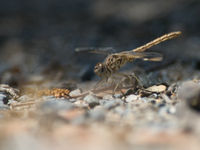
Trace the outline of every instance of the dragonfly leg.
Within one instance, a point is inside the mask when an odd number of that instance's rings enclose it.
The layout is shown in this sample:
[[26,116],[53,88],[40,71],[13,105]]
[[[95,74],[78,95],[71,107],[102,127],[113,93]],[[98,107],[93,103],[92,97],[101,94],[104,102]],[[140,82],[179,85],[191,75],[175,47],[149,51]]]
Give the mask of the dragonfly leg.
[[[130,81],[134,79],[133,78],[135,79],[139,86],[139,87],[143,88],[143,86],[140,80],[139,79],[134,73],[130,75],[128,75],[124,73],[119,73],[115,74],[126,78],[130,80]],[[123,82],[123,80],[120,81]]]
[[114,94],[121,83],[121,81],[117,83],[114,87],[112,93],[113,96]]
[[[113,84],[113,90],[112,90],[112,93],[114,95],[114,93],[116,92],[122,82],[123,82],[123,78],[121,78],[120,80],[117,77],[115,81],[118,81],[118,82],[116,82]],[[114,78],[114,76],[113,77]],[[119,80],[119,81],[118,80]]]
[[93,89],[95,90],[106,81],[108,80],[103,78],[99,80],[95,85]]
[[132,75],[136,80],[139,86],[139,87],[143,88],[143,86],[141,82],[137,76],[133,73]]
[[103,83],[103,79],[102,79],[98,81],[95,85],[93,89],[94,89],[94,90],[98,88],[101,83]]

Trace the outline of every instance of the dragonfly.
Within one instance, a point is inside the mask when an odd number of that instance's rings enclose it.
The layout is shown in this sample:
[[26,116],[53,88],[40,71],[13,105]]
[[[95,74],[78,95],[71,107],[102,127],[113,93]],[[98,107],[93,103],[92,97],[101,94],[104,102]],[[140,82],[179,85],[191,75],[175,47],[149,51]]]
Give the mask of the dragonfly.
[[[146,44],[131,50],[119,52],[117,53],[111,53],[106,57],[104,61],[95,65],[94,70],[95,74],[101,78],[101,79],[98,84],[102,81],[108,81],[108,79],[114,75],[118,70],[126,64],[130,62],[132,62],[137,59],[140,59],[144,61],[162,61],[163,57],[162,58],[162,54],[155,52],[146,52],[146,50],[160,43],[177,37],[180,35],[181,35],[181,31],[177,31],[175,32],[171,32],[167,34],[165,34],[155,39],[150,42],[146,43]],[[110,48],[96,48],[98,49],[90,48],[77,48],[76,51],[82,51],[87,50],[94,53],[98,53],[103,54],[108,50],[114,51],[114,49]],[[137,81],[139,80],[136,77]],[[101,49],[101,51],[98,50]]]

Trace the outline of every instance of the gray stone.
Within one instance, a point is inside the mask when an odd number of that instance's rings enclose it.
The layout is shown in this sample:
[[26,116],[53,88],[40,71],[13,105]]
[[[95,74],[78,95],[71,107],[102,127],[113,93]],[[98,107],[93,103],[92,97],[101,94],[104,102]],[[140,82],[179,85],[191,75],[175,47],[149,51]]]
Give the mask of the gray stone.
[[113,98],[114,97],[110,94],[105,94],[103,97],[103,99],[108,100],[112,100]]
[[91,95],[87,95],[86,98],[85,96],[83,100],[89,104],[89,106],[93,108],[94,107],[97,105],[99,105],[99,99],[95,96]]
[[176,112],[176,108],[173,106],[172,106],[168,108],[167,112],[170,114],[175,114]]
[[8,96],[2,93],[0,93],[0,101],[4,102],[2,103],[7,103],[8,101]]
[[8,98],[7,95],[0,93],[0,109],[9,109],[9,106],[5,104],[9,103],[8,102]]
[[73,99],[69,99],[69,102],[73,103],[77,101],[76,99],[72,98]]
[[105,99],[99,101],[100,105],[104,106],[107,102],[108,101],[110,100],[103,100]]
[[115,99],[113,100],[109,100],[105,101],[103,105],[105,107],[103,108],[109,109],[116,108],[114,107],[124,104],[122,103],[124,102],[119,99]]
[[79,89],[78,89],[71,91],[69,94],[69,96],[73,97],[74,96],[80,95],[81,94],[81,90]]
[[4,109],[3,110],[5,109],[9,109],[8,105],[6,105],[2,102],[4,101],[0,101],[0,110]]
[[180,87],[178,91],[178,98],[184,101],[186,104],[187,105],[191,108],[195,110],[200,111],[200,84],[196,83],[192,81],[186,81],[188,82],[184,82]]
[[87,115],[83,114],[84,115],[81,115],[77,117],[74,119],[72,119],[70,123],[74,125],[79,125],[87,123],[86,122]]
[[117,98],[121,98],[122,96],[122,94],[115,94],[114,97]]
[[64,99],[59,99],[54,98],[50,99],[44,102],[40,105],[40,109],[45,112],[53,112],[57,111],[68,110],[74,108],[74,105],[66,100]]
[[73,104],[78,107],[83,108],[87,108],[88,107],[88,103],[82,100],[79,100],[73,103]]
[[131,102],[137,100],[138,100],[139,97],[136,95],[132,94],[128,96],[125,100],[127,102]]
[[90,119],[94,120],[95,121],[103,121],[105,118],[105,114],[106,110],[101,107],[97,107],[99,108],[96,108],[90,111],[89,114]]

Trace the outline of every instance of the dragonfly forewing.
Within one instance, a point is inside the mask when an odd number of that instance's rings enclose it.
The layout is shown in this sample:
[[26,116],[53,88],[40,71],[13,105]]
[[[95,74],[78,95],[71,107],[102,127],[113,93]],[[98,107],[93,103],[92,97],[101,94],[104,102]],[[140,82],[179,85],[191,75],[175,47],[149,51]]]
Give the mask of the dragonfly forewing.
[[163,55],[159,53],[155,52],[140,52],[126,51],[127,52],[117,53],[117,54],[122,56],[124,57],[128,57],[126,58],[130,60],[133,59],[131,60],[137,59],[141,59],[145,61],[162,61],[163,57]]
[[98,54],[109,55],[113,53],[116,53],[116,50],[114,48],[110,47],[79,47],[81,48],[77,48],[76,47],[75,52],[85,52],[94,53]]

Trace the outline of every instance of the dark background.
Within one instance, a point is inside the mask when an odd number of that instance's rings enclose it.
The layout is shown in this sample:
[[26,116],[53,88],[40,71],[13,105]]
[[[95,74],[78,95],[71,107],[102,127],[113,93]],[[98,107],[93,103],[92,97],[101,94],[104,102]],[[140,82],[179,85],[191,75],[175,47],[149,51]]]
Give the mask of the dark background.
[[146,43],[153,39],[166,33],[179,30],[183,33],[181,37],[161,44],[151,49],[158,51],[164,54],[165,58],[164,62],[172,60],[179,61],[184,61],[188,63],[194,62],[198,65],[200,58],[200,16],[200,0],[150,0],[84,0],[36,0],[32,1],[22,0],[8,0],[6,1],[0,1],[0,73],[3,74],[6,70],[10,70],[15,73],[23,72],[27,75],[48,72],[52,68],[54,73],[58,69],[68,71],[68,76],[80,77],[84,80],[88,80],[92,78],[92,68],[98,61],[103,61],[104,57],[88,53],[75,53],[74,50],[77,47],[99,47],[110,46],[116,48],[117,51],[128,50]]

